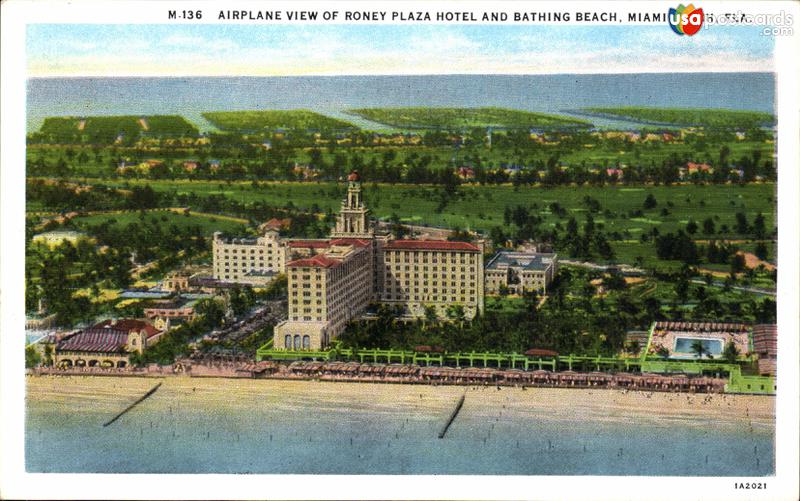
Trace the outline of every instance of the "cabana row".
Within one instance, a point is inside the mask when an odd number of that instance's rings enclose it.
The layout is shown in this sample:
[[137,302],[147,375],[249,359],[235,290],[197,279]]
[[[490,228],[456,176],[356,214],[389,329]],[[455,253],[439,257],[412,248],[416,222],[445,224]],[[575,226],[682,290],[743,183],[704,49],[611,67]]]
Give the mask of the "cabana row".
[[307,374],[305,375],[315,374],[319,373],[321,369],[324,364],[323,362],[311,362],[297,361],[289,364],[289,372],[296,374]]
[[493,382],[501,377],[502,372],[497,370],[472,368],[459,369],[447,367],[425,367],[420,370],[419,374],[420,378],[424,381],[453,382]]
[[[388,365],[351,362],[319,362],[297,361],[289,365],[288,369],[291,374],[316,377],[379,378],[408,380],[428,382],[527,385],[549,387],[601,387],[664,391],[711,392],[723,392],[725,380],[706,377],[689,377],[683,374],[673,375],[619,373],[613,374],[598,372],[585,373],[570,371],[557,372],[541,370],[527,371],[516,369],[503,370],[486,368],[421,367],[413,365],[392,364]],[[272,364],[261,369],[261,373],[272,373],[277,371],[277,364]]]
[[280,369],[277,363],[270,361],[261,361],[254,363],[249,363],[236,369],[236,373],[241,373],[248,374],[252,377],[257,377],[265,375],[270,375],[275,373]]
[[608,387],[672,391],[723,392],[725,380],[704,377],[689,378],[685,375],[631,374],[625,373],[611,374],[599,372],[585,373],[579,373],[571,371],[555,372],[539,370],[531,372],[515,371],[503,371],[504,380],[511,383],[525,383],[540,386],[563,386],[586,387]]

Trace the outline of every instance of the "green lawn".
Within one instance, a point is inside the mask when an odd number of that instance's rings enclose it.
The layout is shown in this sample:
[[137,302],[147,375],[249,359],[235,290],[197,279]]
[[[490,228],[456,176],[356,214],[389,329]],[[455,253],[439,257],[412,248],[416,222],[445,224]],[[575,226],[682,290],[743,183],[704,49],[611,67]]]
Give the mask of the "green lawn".
[[473,108],[446,108],[408,107],[406,108],[365,108],[347,110],[349,112],[375,122],[401,128],[423,128],[457,130],[468,128],[481,128],[490,127],[524,129],[539,127],[549,128],[553,127],[576,126],[589,127],[591,122],[564,116],[493,107]]
[[242,111],[220,112],[206,112],[202,114],[204,118],[221,130],[229,132],[249,133],[274,131],[280,129],[305,131],[314,130],[349,129],[355,128],[353,124],[317,113],[306,110],[270,110],[266,111]]
[[[612,187],[570,186],[549,188],[539,187],[514,187],[506,185],[462,186],[440,214],[435,211],[440,199],[441,189],[429,186],[365,183],[364,188],[365,203],[377,217],[388,217],[394,213],[402,218],[431,225],[487,230],[503,223],[504,208],[520,205],[531,208],[544,219],[544,224],[565,224],[568,217],[560,218],[550,212],[549,205],[557,202],[580,222],[584,221],[587,210],[584,200],[586,196],[599,200],[601,212],[594,215],[595,223],[604,225],[607,231],[630,231],[632,240],[656,226],[661,234],[684,227],[689,218],[699,222],[712,216],[718,229],[723,225],[735,226],[735,212],[744,212],[750,221],[760,212],[766,217],[768,230],[772,229],[775,204],[775,185],[771,183],[739,185],[682,185],[674,186]],[[255,189],[250,181],[234,182],[171,180],[102,180],[108,186],[121,188],[147,185],[159,192],[192,193],[203,196],[220,195],[246,203],[261,201],[273,206],[283,207],[290,203],[298,208],[309,209],[313,207],[338,211],[345,186],[335,183],[263,182]],[[643,203],[648,194],[653,194],[658,204],[654,210],[643,210]],[[645,218],[631,218],[627,212],[641,208]],[[715,237],[736,238],[736,233],[730,231]],[[667,208],[669,215],[661,215],[662,208]],[[697,239],[706,238],[701,234],[696,234]],[[88,179],[89,184],[97,180]]]
[[[364,186],[364,200],[375,216],[385,219],[396,213],[406,224],[423,224],[486,231],[495,226],[505,226],[504,209],[522,205],[543,218],[542,227],[560,225],[563,229],[571,215],[583,226],[588,209],[583,199],[590,197],[599,201],[601,211],[593,215],[596,226],[602,226],[607,235],[618,232],[622,240],[611,242],[618,261],[632,263],[641,255],[646,265],[659,265],[672,268],[680,266],[679,262],[660,261],[655,255],[653,242],[640,242],[641,236],[655,228],[662,234],[685,228],[690,218],[700,224],[707,218],[713,218],[718,232],[727,225],[727,231],[710,237],[699,231],[693,238],[738,239],[744,237],[735,233],[735,213],[743,212],[751,224],[758,213],[764,214],[768,231],[772,231],[775,207],[775,184],[650,186],[628,187],[557,187],[553,188],[498,186],[462,186],[441,212],[436,212],[442,193],[441,189],[428,186],[396,185],[368,183]],[[260,202],[279,207],[291,205],[297,208],[338,212],[345,186],[334,183],[262,183],[255,189],[250,182],[172,181],[131,181],[104,182],[115,187],[151,186],[156,191],[176,194],[193,193],[202,196],[220,195],[244,203]],[[642,204],[649,193],[655,197],[658,205],[655,209],[644,210]],[[552,203],[559,203],[566,211],[565,217],[559,217],[549,209]],[[208,221],[208,225],[218,227],[225,231],[228,223]],[[642,217],[630,217],[632,210],[643,210]],[[668,210],[668,215],[661,215],[664,208]]]
[[204,236],[210,236],[216,231],[228,232],[241,234],[246,230],[246,225],[225,219],[211,216],[191,214],[186,215],[168,211],[147,211],[143,215],[139,212],[129,212],[106,214],[101,214],[78,217],[72,220],[77,226],[83,228],[108,222],[119,225],[127,225],[131,223],[141,222],[142,216],[148,221],[154,220],[167,227],[174,225],[181,229],[193,226],[200,227]]
[[753,128],[772,124],[775,118],[771,113],[748,111],[719,109],[679,108],[622,107],[593,107],[584,109],[589,112],[637,120],[678,125],[692,125],[710,127],[735,128]]

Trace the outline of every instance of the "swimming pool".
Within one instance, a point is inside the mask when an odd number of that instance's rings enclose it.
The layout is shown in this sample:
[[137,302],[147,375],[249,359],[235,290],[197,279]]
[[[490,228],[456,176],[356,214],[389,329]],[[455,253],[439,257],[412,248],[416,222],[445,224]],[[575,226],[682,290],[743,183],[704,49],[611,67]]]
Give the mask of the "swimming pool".
[[678,356],[685,355],[694,355],[695,353],[691,346],[697,341],[701,341],[706,353],[709,353],[714,356],[718,356],[722,353],[724,344],[722,339],[710,339],[686,337],[677,337],[675,340],[675,345],[673,349],[673,353]]

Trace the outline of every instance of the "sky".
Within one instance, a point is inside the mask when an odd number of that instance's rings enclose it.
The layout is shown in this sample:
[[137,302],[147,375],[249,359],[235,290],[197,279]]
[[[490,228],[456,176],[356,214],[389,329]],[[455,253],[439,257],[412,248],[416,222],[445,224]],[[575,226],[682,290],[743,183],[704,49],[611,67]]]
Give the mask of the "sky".
[[126,25],[36,24],[27,26],[28,77],[69,76],[253,76],[322,75],[619,73],[723,71],[774,71],[774,38],[759,35],[757,27],[710,27],[691,37],[675,35],[666,24],[656,26],[434,25]]

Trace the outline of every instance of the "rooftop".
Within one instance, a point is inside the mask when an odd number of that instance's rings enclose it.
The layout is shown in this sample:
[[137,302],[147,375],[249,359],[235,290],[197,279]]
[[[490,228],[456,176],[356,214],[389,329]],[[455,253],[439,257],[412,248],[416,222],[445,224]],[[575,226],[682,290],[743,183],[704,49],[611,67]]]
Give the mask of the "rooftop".
[[125,332],[126,337],[129,332],[145,330],[148,338],[161,332],[152,325],[144,320],[130,319],[121,319],[119,320],[109,319],[96,324],[84,332],[106,329],[104,330]]
[[254,237],[248,237],[244,238],[240,237],[219,237],[223,242],[229,244],[250,245],[254,245],[258,243],[258,239]]
[[278,230],[288,228],[291,224],[291,219],[289,218],[281,219],[277,218],[273,218],[262,224],[259,228],[263,230]]
[[64,339],[57,344],[57,350],[62,351],[106,352],[104,353],[124,351],[124,347],[128,341],[128,336],[127,332],[114,329],[102,329],[91,328],[77,333],[76,333]]
[[292,240],[288,242],[289,248],[327,248],[330,244],[330,240]]
[[486,264],[486,269],[495,270],[501,270],[511,268],[521,268],[527,270],[543,271],[550,267],[557,255],[553,253],[535,253],[504,251],[500,251]]
[[654,330],[684,331],[709,332],[749,332],[751,327],[745,324],[735,323],[703,322],[656,322],[654,326]]
[[180,309],[192,307],[198,300],[181,295],[181,296],[169,299],[154,301],[152,305],[144,309],[146,310],[159,309],[161,310],[166,309]]
[[301,267],[307,267],[330,268],[340,265],[341,261],[336,259],[332,259],[324,255],[320,254],[309,258],[298,259],[291,261],[286,266],[292,268]]
[[387,243],[384,248],[388,250],[416,250],[447,251],[457,251],[480,252],[480,247],[467,242],[436,240],[392,240]]
[[349,245],[357,247],[368,247],[372,244],[370,241],[365,239],[349,238],[339,238],[337,239],[330,240],[330,246],[334,246]]

